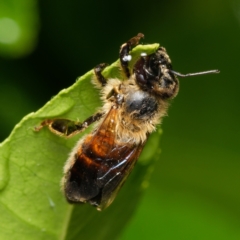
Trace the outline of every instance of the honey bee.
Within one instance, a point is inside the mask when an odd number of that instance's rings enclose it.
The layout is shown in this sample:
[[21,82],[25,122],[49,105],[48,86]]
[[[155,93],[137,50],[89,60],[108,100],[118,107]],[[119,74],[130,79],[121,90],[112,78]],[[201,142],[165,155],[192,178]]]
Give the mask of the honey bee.
[[72,136],[81,132],[94,122],[95,124],[93,131],[79,140],[67,159],[64,169],[64,176],[62,180],[62,188],[65,194],[67,201],[71,203],[89,203],[97,208],[97,210],[103,210],[111,204],[133,168],[142,151],[149,136],[161,122],[162,118],[166,115],[170,100],[174,98],[178,94],[179,86],[178,76],[184,77],[212,73],[218,73],[218,70],[214,70],[183,75],[172,70],[171,61],[164,47],[159,47],[154,53],[149,55],[142,53],[137,60],[132,69],[128,67],[131,60],[131,49],[139,44],[140,39],[144,37],[143,33],[139,33],[121,46],[119,55],[121,68],[127,80],[123,81],[115,78],[109,79],[105,79],[101,72],[108,64],[100,64],[94,68],[94,76],[93,83],[96,87],[101,88],[101,97],[103,104],[102,108],[98,112],[81,123],[65,119],[47,119],[34,129],[38,132],[42,127],[47,126],[53,133],[67,137]]

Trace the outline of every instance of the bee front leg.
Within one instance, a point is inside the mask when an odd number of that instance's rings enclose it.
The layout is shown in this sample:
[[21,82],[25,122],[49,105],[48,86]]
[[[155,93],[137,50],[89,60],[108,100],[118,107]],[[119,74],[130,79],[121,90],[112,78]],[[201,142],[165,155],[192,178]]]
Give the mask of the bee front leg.
[[67,137],[71,137],[81,132],[91,125],[93,123],[99,120],[103,115],[104,114],[99,112],[92,116],[88,118],[84,121],[82,123],[77,121],[73,121],[66,119],[47,119],[43,121],[40,125],[34,128],[35,131],[40,131],[43,127],[47,126],[51,132],[52,132],[57,135]]
[[130,52],[132,48],[138,44],[141,38],[142,38],[145,36],[141,33],[138,34],[138,35],[132,38],[125,43],[120,47],[120,51],[119,56],[122,68],[128,79],[131,76],[130,71],[128,67],[128,63],[131,59],[131,55],[129,55]]
[[105,63],[102,63],[98,65],[94,68],[95,78],[94,84],[95,84],[99,87],[104,87],[106,85],[107,81],[103,75],[102,76],[102,71],[109,65]]

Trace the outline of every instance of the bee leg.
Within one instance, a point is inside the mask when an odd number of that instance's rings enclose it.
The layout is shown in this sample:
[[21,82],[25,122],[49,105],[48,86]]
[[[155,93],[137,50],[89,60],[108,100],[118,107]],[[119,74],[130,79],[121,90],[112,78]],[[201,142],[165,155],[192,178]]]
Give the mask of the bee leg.
[[94,68],[95,77],[97,82],[96,84],[99,85],[100,83],[100,87],[104,87],[106,85],[107,81],[102,74],[102,71],[109,65],[105,63],[102,63],[98,65]]
[[131,59],[131,55],[129,55],[130,52],[132,48],[138,44],[141,38],[142,38],[145,36],[141,33],[138,34],[138,35],[132,38],[125,43],[120,47],[120,51],[119,55],[120,61],[122,68],[125,73],[128,79],[131,76],[130,71],[128,67],[128,63]]
[[38,126],[33,129],[36,131],[40,131],[43,127],[47,126],[51,132],[52,132],[57,135],[67,137],[71,137],[81,132],[87,128],[93,123],[99,120],[103,115],[104,114],[99,112],[92,116],[88,118],[84,121],[82,123],[77,121],[73,121],[66,119],[49,119],[45,120]]

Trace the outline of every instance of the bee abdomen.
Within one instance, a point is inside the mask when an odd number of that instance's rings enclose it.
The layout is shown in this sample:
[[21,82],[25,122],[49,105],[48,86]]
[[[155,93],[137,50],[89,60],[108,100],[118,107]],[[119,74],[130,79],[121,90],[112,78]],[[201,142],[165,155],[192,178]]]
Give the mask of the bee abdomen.
[[[110,139],[106,139],[99,134],[97,138],[91,135],[88,135],[82,145],[78,151],[75,155],[74,163],[68,172],[67,177],[64,188],[66,197],[69,202],[89,202],[93,205],[98,205],[101,203],[102,195],[102,190],[107,183],[112,180],[117,173],[120,169],[116,165],[116,158],[118,158],[118,152],[112,150],[111,144],[112,140]],[[113,170],[113,165],[115,167]]]

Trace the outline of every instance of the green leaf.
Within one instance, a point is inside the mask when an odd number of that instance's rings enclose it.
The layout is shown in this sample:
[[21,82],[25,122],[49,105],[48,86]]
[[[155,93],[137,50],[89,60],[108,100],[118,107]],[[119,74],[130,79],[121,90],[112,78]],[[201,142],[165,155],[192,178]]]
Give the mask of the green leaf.
[[[133,172],[111,206],[102,212],[98,212],[95,208],[87,204],[71,205],[67,203],[60,189],[60,183],[64,163],[75,143],[85,132],[70,139],[61,138],[51,133],[46,127],[39,132],[34,132],[34,127],[39,125],[44,118],[60,117],[82,121],[93,114],[101,104],[99,97],[99,91],[92,86],[91,81],[93,70],[80,77],[70,88],[61,91],[58,95],[53,98],[42,108],[35,113],[28,114],[14,129],[9,137],[0,146],[0,210],[1,214],[0,229],[0,239],[32,239],[37,240],[48,239],[115,239],[130,219],[136,208],[144,189],[147,187],[150,174],[153,168],[154,156],[159,155],[159,136],[161,131],[155,132],[150,138]],[[135,61],[141,52],[153,53],[159,45],[155,44],[152,45],[140,45],[132,50],[133,61]],[[106,69],[104,75],[110,77],[116,77],[115,71],[119,68],[118,61]]]

